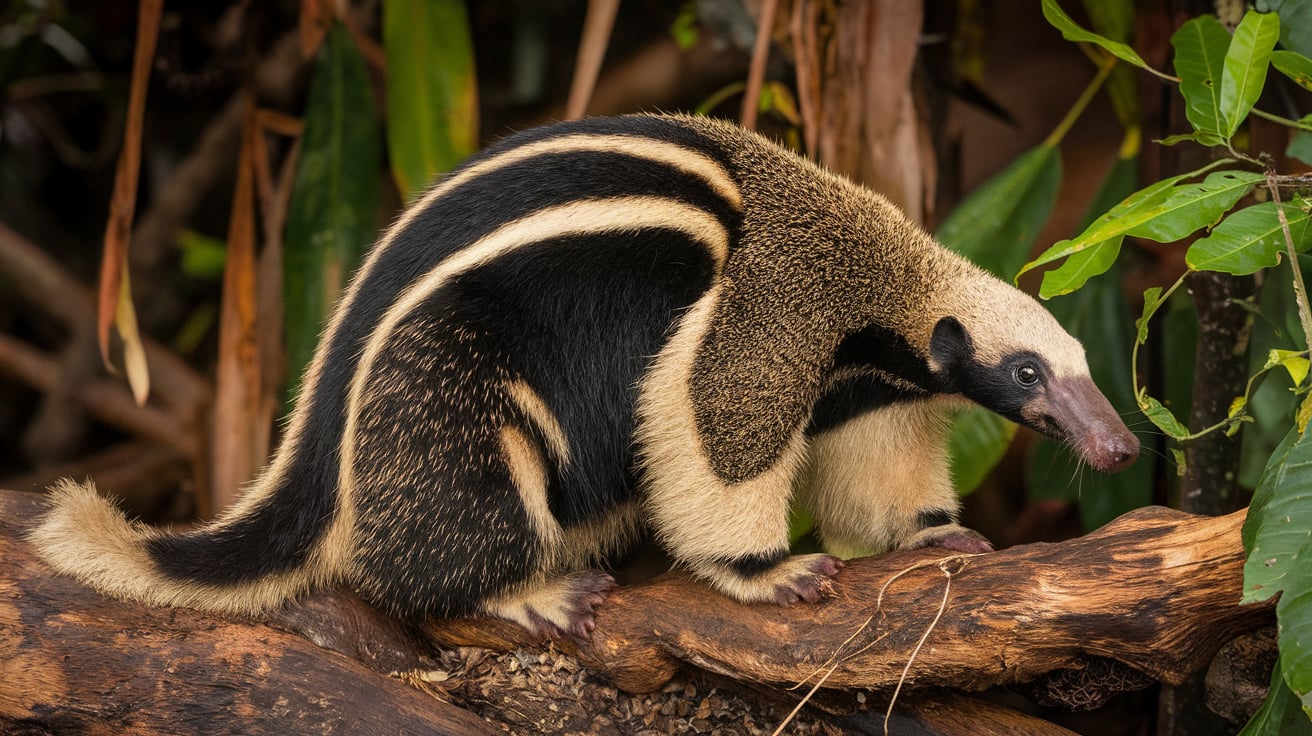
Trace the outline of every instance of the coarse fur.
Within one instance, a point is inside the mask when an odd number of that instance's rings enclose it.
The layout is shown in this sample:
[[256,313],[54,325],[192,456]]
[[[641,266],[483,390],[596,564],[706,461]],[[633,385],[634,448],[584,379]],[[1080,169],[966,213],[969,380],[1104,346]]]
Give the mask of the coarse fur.
[[969,399],[1068,442],[1095,467],[1114,470],[1132,461],[1138,444],[1090,382],[1082,348],[1032,299],[939,246],[886,200],[730,124],[695,117],[650,115],[586,120],[530,130],[495,144],[435,184],[385,233],[356,274],[325,330],[279,452],[241,500],[212,524],[177,536],[130,522],[88,485],[65,481],[52,490],[52,510],[30,537],[51,565],[118,597],[229,612],[256,613],[320,585],[347,582],[369,601],[400,617],[496,614],[543,633],[589,634],[594,609],[614,582],[596,567],[627,546],[646,525],[679,563],[739,601],[816,600],[842,563],[828,555],[789,555],[787,518],[795,495],[812,507],[829,550],[845,556],[930,543],[987,550],[982,538],[958,526],[945,449],[949,414]]

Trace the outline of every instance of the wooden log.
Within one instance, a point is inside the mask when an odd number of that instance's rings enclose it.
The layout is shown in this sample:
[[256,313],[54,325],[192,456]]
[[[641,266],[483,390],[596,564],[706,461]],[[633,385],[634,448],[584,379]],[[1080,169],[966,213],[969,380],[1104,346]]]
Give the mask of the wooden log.
[[[835,581],[832,597],[818,604],[790,607],[736,604],[679,573],[615,591],[600,611],[592,640],[576,650],[587,663],[629,691],[658,689],[684,663],[733,677],[792,685],[827,673],[826,687],[892,689],[902,680],[905,688],[940,686],[972,691],[1030,681],[1053,671],[1083,669],[1092,659],[1112,659],[1162,682],[1177,683],[1204,666],[1225,641],[1270,619],[1271,603],[1239,606],[1244,558],[1240,535],[1244,511],[1221,517],[1200,517],[1157,507],[1137,510],[1086,536],[1058,544],[1030,544],[976,557],[919,549],[852,561]],[[447,644],[510,646],[524,643],[517,627],[492,622],[442,622],[429,633]]]
[[[322,648],[301,636],[260,625],[208,616],[193,611],[151,608],[107,599],[68,579],[54,576],[32,553],[20,535],[40,507],[38,495],[0,491],[0,661],[0,732],[115,734],[237,733],[285,736],[289,733],[440,733],[466,735],[498,733],[474,714],[437,700],[393,678],[378,675],[362,662]],[[342,625],[350,629],[349,615]]]
[[[1034,680],[1050,673],[1084,670],[1091,662],[1113,661],[1174,683],[1202,667],[1221,644],[1239,632],[1270,623],[1271,605],[1237,606],[1242,580],[1241,514],[1217,518],[1195,517],[1162,509],[1144,509],[1123,517],[1094,534],[1059,544],[1034,544],[976,557],[922,550],[853,561],[834,583],[833,596],[819,604],[788,607],[736,604],[679,573],[617,590],[601,608],[591,642],[554,644],[632,693],[656,691],[684,666],[750,683],[812,685],[823,676],[825,688],[873,688],[886,700],[903,679],[900,714],[924,723],[914,706],[937,686],[970,691]],[[484,721],[378,673],[432,668],[432,645],[343,592],[328,591],[255,622],[109,600],[67,578],[53,576],[21,537],[40,509],[39,496],[0,490],[0,677],[0,731],[22,727],[146,733],[198,730],[267,733],[341,729],[481,733]],[[425,630],[437,643],[501,648],[541,646],[515,626],[489,619],[431,623]]]

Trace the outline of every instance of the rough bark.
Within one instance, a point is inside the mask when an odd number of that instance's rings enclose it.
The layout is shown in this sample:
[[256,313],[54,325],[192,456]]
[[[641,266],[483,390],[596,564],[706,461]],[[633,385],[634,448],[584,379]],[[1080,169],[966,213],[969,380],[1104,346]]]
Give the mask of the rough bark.
[[[922,550],[853,561],[835,583],[833,597],[819,604],[788,608],[733,603],[678,573],[619,589],[601,609],[593,639],[584,645],[556,642],[558,648],[630,692],[659,690],[681,667],[731,678],[749,685],[813,683],[824,674],[826,688],[871,688],[886,701],[907,668],[898,714],[927,727],[924,719],[952,707],[926,687],[977,690],[1087,669],[1092,662],[1111,662],[1118,673],[1101,686],[1114,691],[1129,668],[1172,683],[1203,667],[1223,641],[1270,621],[1270,605],[1239,606],[1243,556],[1239,535],[1242,514],[1211,518],[1147,508],[1123,517],[1101,531],[1067,543],[1028,545],[977,557]],[[448,670],[428,643],[344,593],[325,593],[269,617],[275,626],[108,600],[66,578],[52,576],[20,536],[41,506],[33,494],[0,492],[0,674],[0,730],[80,728],[148,733],[196,726],[199,730],[274,733],[294,722],[297,732],[361,730],[386,722],[388,732],[478,733],[485,726],[478,718],[377,673]],[[513,625],[468,619],[426,627],[436,641],[497,649],[538,646]],[[939,611],[948,574],[952,573],[947,605]],[[929,733],[960,733],[951,725]],[[1046,732],[1040,721],[1027,732]]]

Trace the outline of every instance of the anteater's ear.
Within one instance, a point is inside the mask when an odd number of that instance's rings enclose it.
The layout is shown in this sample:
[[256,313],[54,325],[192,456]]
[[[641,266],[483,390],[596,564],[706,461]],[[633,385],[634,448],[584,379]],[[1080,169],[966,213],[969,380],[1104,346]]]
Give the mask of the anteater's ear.
[[932,368],[937,372],[948,372],[959,363],[970,360],[974,352],[972,341],[964,326],[954,317],[948,315],[938,320],[934,328],[930,343],[930,353],[933,363]]

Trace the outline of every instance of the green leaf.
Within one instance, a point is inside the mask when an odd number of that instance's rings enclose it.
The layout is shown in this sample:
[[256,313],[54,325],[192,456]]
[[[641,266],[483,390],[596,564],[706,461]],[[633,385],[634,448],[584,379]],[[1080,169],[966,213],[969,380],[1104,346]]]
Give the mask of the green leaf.
[[1139,54],[1126,44],[1114,41],[1081,27],[1062,10],[1055,0],[1042,0],[1042,10],[1046,20],[1060,31],[1065,39],[1074,42],[1086,42],[1095,44],[1103,48],[1116,57],[1141,68],[1149,69],[1149,67]]
[[383,38],[387,61],[387,137],[393,176],[403,198],[408,199],[438,175],[448,171],[478,148],[477,94],[473,54],[463,0],[383,0]]
[[1023,154],[1005,169],[977,188],[959,204],[940,226],[936,236],[946,246],[964,255],[982,267],[1003,278],[1010,277],[1027,258],[1037,234],[1049,217],[1061,179],[1061,166],[1059,152],[1054,146],[1041,145]]
[[1151,287],[1144,292],[1144,302],[1141,317],[1136,320],[1137,342],[1142,345],[1146,343],[1148,327],[1151,319],[1163,302],[1161,287]]
[[1274,12],[1280,17],[1280,42],[1283,47],[1312,58],[1312,4],[1304,0],[1257,0],[1255,7],[1260,12]]
[[1129,196],[1096,220],[1079,235],[1072,239],[1059,241],[1037,258],[1024,265],[1020,271],[1021,274],[1038,266],[1059,260],[1118,236],[1136,234],[1135,229],[1163,213],[1162,208],[1178,182],[1201,174],[1226,163],[1233,163],[1233,160],[1224,159],[1209,164],[1195,171],[1158,181]]
[[1190,431],[1175,417],[1173,413],[1154,397],[1144,395],[1139,398],[1140,409],[1151,422],[1171,438],[1179,440],[1189,437]]
[[1308,539],[1308,531],[1312,526],[1312,434],[1299,435],[1296,429],[1291,429],[1271,456],[1255,490],[1243,528],[1242,536],[1248,555],[1244,569],[1244,591],[1241,604],[1266,600],[1285,589],[1289,573],[1300,566],[1308,566],[1300,554]]
[[288,355],[289,395],[293,395],[303,370],[311,358],[324,321],[367,244],[376,237],[378,200],[375,176],[381,164],[380,131],[365,62],[342,24],[333,25],[320,49],[314,68],[304,116],[304,129],[289,208],[284,253],[284,314]]
[[1302,130],[1295,132],[1286,150],[1286,155],[1306,164],[1312,163],[1312,133]]
[[952,474],[958,496],[964,496],[974,491],[1003,457],[1016,432],[1015,424],[981,407],[970,407],[960,412],[955,418],[949,441]]
[[[1285,683],[1299,700],[1307,717],[1312,719],[1312,563],[1312,541],[1309,537],[1312,527],[1305,524],[1303,528],[1305,541],[1294,555],[1295,563],[1290,566],[1281,598],[1276,607],[1278,627],[1279,664]],[[1312,502],[1312,490],[1303,488],[1303,502]],[[1305,523],[1312,524],[1312,519],[1305,519]]]
[[1059,267],[1044,273],[1039,292],[1041,298],[1046,299],[1071,293],[1083,287],[1090,278],[1103,274],[1112,266],[1120,252],[1123,236],[1118,236],[1073,254]]
[[1163,243],[1175,242],[1202,228],[1216,223],[1226,211],[1264,179],[1262,174],[1243,171],[1221,171],[1211,173],[1203,182],[1180,185],[1167,190],[1165,198],[1126,214],[1127,222],[1133,225],[1125,234],[1146,238]]
[[1279,37],[1280,25],[1279,17],[1274,13],[1260,13],[1248,11],[1236,29],[1226,54],[1222,74],[1220,106],[1225,127],[1221,131],[1226,138],[1232,137],[1259,97],[1265,82],[1270,56]]
[[1312,91],[1312,59],[1292,51],[1278,50],[1271,53],[1270,64],[1306,90]]
[[1175,69],[1181,80],[1179,89],[1186,102],[1186,116],[1196,132],[1212,133],[1218,142],[1225,127],[1225,119],[1221,109],[1222,72],[1231,37],[1224,27],[1213,15],[1202,15],[1185,22],[1172,36],[1171,43],[1175,51],[1174,60]]
[[1240,210],[1232,214],[1213,229],[1210,235],[1193,242],[1186,254],[1186,263],[1191,269],[1228,272],[1239,276],[1277,265],[1286,248],[1285,237],[1276,211],[1283,207],[1296,249],[1302,251],[1312,245],[1312,232],[1309,228],[1309,213],[1294,204],[1286,203],[1279,206],[1273,202],[1263,202]]
[[1257,711],[1237,736],[1295,736],[1312,732],[1306,717],[1299,707],[1299,702],[1285,683],[1281,673],[1282,668],[1278,663],[1273,669],[1271,683],[1266,697]]

